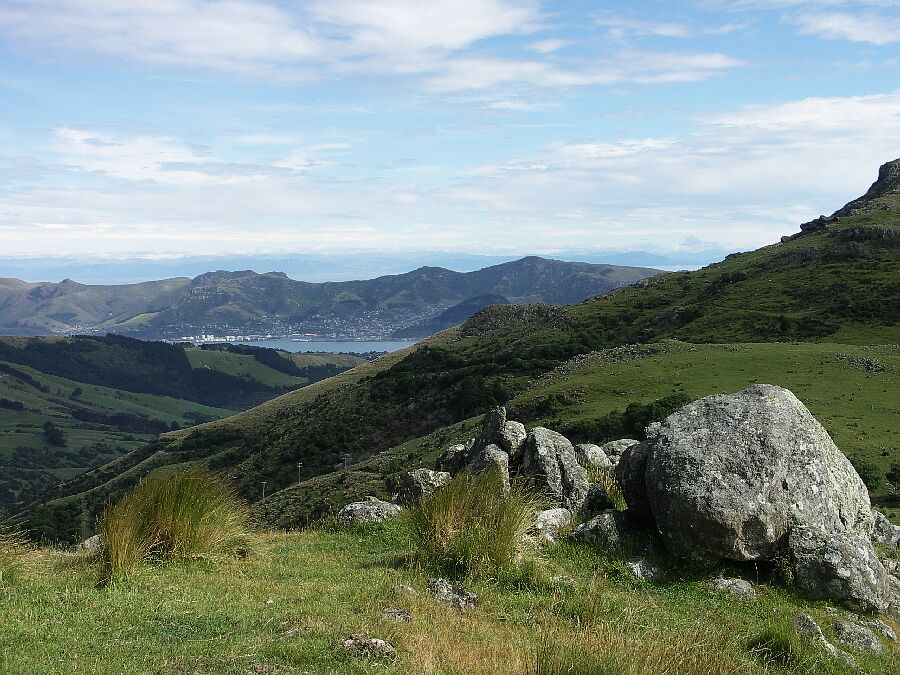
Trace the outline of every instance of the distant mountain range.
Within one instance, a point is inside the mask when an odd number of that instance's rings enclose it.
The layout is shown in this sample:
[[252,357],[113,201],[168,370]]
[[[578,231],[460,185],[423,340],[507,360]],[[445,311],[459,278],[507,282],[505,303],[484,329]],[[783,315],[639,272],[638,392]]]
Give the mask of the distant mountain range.
[[533,256],[470,272],[457,272],[437,267],[422,267],[411,272],[361,281],[313,283],[293,280],[282,272],[224,271],[208,272],[193,278],[183,277],[125,285],[87,285],[68,279],[58,283],[31,283],[16,279],[0,279],[0,333],[19,335],[43,335],[110,332],[144,338],[182,339],[203,335],[311,334],[343,338],[376,338],[401,334],[418,337],[460,322],[490,302],[570,305],[658,273],[656,269],[556,261]]
[[259,272],[278,269],[293,279],[312,282],[349,281],[403,273],[421,266],[440,267],[465,272],[516,260],[530,254],[566,261],[656,268],[665,270],[694,269],[721,259],[735,249],[705,246],[699,249],[658,253],[643,251],[599,250],[567,250],[546,254],[538,252],[523,252],[519,255],[480,254],[440,251],[259,254],[227,255],[199,255],[164,257],[150,257],[137,254],[116,258],[62,256],[24,257],[4,257],[0,250],[0,278],[18,278],[31,282],[72,278],[86,284],[103,285],[137,283],[175,277],[195,277],[211,270],[253,270]]

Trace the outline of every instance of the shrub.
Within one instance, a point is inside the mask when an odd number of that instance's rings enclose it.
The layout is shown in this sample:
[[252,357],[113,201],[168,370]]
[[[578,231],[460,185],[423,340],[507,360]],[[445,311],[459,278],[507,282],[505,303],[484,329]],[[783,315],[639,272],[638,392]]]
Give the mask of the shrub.
[[15,530],[0,527],[0,583],[14,579],[28,572],[36,560],[34,551],[23,534]]
[[515,484],[508,492],[502,489],[498,471],[494,469],[474,475],[464,472],[454,477],[449,483],[422,499],[408,511],[419,562],[438,568],[452,575],[489,577],[499,579],[521,577],[534,559],[529,559],[525,535],[533,524],[538,502],[530,494]]
[[246,505],[238,499],[233,489],[223,481],[203,469],[191,469],[178,474],[151,476],[126,493],[117,503],[107,508],[102,519],[104,582],[125,576],[142,562],[200,557],[241,551],[247,545],[249,513]]

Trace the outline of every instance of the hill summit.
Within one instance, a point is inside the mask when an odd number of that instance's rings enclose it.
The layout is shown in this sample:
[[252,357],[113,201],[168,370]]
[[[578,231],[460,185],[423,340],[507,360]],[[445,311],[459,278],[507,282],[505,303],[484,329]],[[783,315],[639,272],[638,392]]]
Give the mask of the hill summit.
[[850,202],[834,213],[832,217],[843,217],[861,215],[881,211],[900,212],[900,158],[882,165],[879,169],[878,178],[863,196]]

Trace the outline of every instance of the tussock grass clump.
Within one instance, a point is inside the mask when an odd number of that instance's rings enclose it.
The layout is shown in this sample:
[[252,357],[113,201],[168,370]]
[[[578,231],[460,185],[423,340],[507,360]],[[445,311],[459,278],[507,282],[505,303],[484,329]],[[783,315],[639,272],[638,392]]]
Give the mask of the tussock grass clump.
[[22,533],[16,530],[8,528],[0,528],[0,583],[13,580],[22,576],[33,570],[37,562],[37,553]]
[[602,468],[597,468],[588,470],[588,477],[590,481],[600,484],[604,489],[611,501],[616,511],[624,511],[628,508],[621,485],[611,472],[610,470]]
[[747,646],[749,653],[757,660],[768,667],[780,669],[792,673],[817,673],[824,664],[821,664],[815,654],[807,649],[793,628],[786,628],[782,626],[771,626],[749,640]]
[[600,623],[589,629],[570,633],[544,634],[525,673],[529,675],[711,675],[729,675],[748,672],[748,669],[727,656],[722,650],[717,636],[705,630],[698,630],[680,634],[664,633],[638,638],[624,634],[618,625]]
[[534,571],[534,559],[526,544],[526,534],[533,524],[538,504],[534,497],[516,484],[507,492],[502,489],[497,470],[488,470],[474,475],[464,472],[456,476],[447,484],[419,501],[408,513],[419,562],[457,576],[474,576],[510,580]]
[[192,558],[237,552],[248,544],[249,511],[230,485],[203,469],[191,469],[177,474],[152,476],[143,481],[106,510],[102,518],[103,548],[103,580],[108,581],[125,576],[142,562],[159,560]]

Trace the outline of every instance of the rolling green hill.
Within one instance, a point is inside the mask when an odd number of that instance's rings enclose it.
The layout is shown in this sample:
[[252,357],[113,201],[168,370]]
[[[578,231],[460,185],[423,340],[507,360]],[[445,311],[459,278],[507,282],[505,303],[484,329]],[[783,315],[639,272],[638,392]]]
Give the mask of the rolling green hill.
[[[503,305],[486,308],[461,325],[367,365],[284,396],[229,419],[165,435],[108,466],[87,473],[65,484],[61,498],[29,514],[35,532],[66,536],[64,523],[77,503],[89,512],[151,470],[198,461],[233,476],[244,496],[258,501],[265,480],[270,498],[261,506],[264,516],[281,523],[298,523],[329,506],[288,500],[277,492],[295,484],[299,475],[334,490],[334,480],[346,491],[366,483],[358,476],[333,470],[347,452],[356,463],[388,461],[380,454],[394,448],[392,472],[421,461],[421,452],[395,448],[477,415],[491,405],[510,401],[526,421],[554,420],[555,425],[587,433],[617,407],[624,415],[630,402],[645,405],[685,390],[685,397],[741,388],[743,382],[768,381],[795,389],[825,421],[847,452],[872,460],[883,474],[896,454],[896,413],[881,409],[895,385],[896,353],[887,347],[873,357],[885,370],[860,372],[853,364],[867,363],[864,346],[900,344],[900,176],[882,168],[877,205],[804,228],[802,233],[758,250],[736,255],[697,271],[660,275],[568,308],[539,305]],[[678,350],[661,353],[654,381],[623,387],[624,397],[608,394],[585,406],[553,391],[528,408],[528,394],[546,386],[541,377],[592,352],[638,343],[655,343],[671,339],[708,346],[710,363],[695,363]],[[853,433],[841,410],[852,409],[867,436]],[[382,468],[362,469],[364,475],[388,488]],[[679,399],[669,398],[650,410],[658,413]],[[598,389],[611,374],[601,372],[591,386]],[[833,399],[853,390],[855,403]],[[806,380],[788,371],[810,371]],[[670,373],[691,372],[678,381]],[[873,491],[886,497],[887,485]]]
[[[14,509],[54,489],[58,483],[139,448],[160,433],[226,417],[264,400],[366,362],[350,354],[295,354],[231,345],[203,348],[147,343],[117,337],[105,338],[0,338],[0,509]],[[204,390],[203,385],[222,387],[222,392]]]

